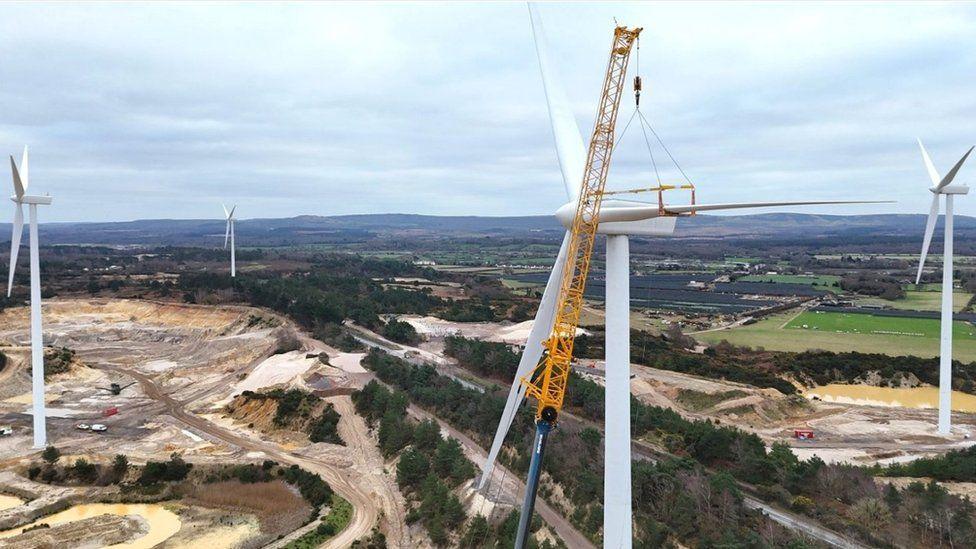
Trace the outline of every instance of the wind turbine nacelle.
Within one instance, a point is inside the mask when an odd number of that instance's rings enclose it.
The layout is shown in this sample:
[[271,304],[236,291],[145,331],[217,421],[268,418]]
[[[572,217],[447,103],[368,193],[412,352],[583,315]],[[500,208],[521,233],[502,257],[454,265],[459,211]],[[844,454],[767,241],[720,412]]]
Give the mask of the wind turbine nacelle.
[[18,199],[15,194],[10,197],[12,202],[24,204],[47,205],[52,204],[53,199],[49,196],[34,196],[26,195]]
[[[657,205],[640,202],[616,200],[604,200],[601,205],[600,218],[598,233],[606,235],[663,236],[669,236],[674,233],[677,216],[662,216]],[[559,208],[555,215],[557,219],[567,230],[571,230],[575,218],[577,206],[576,202],[570,202]]]
[[600,222],[597,233],[605,235],[640,236],[653,237],[665,237],[674,235],[677,220],[678,216],[666,216],[635,221],[615,222]]
[[938,194],[957,195],[964,195],[969,193],[969,186],[962,184],[957,185],[948,185],[938,190],[934,187],[930,188],[929,190],[934,193]]

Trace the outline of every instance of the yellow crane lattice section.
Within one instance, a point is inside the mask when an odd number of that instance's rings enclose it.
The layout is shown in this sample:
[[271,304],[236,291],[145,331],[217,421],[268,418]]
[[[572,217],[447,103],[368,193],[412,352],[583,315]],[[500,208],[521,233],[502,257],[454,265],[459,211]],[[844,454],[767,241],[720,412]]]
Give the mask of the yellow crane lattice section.
[[562,408],[570,371],[575,335],[579,322],[586,282],[599,221],[600,209],[613,149],[617,117],[631,51],[642,29],[618,26],[615,30],[613,43],[604,82],[601,100],[589,147],[579,199],[570,237],[565,266],[559,292],[553,330],[544,344],[547,352],[530,376],[520,379],[526,387],[526,393],[537,400],[537,418],[543,417],[544,412],[554,415]]

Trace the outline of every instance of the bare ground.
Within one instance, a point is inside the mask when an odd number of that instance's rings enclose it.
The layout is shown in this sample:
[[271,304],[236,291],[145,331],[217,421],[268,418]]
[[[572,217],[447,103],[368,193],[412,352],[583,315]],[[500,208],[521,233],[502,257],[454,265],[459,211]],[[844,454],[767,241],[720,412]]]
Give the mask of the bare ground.
[[[129,300],[82,299],[50,301],[44,307],[45,343],[72,348],[82,365],[47,380],[49,440],[64,452],[82,454],[105,460],[123,452],[134,462],[167,458],[174,450],[193,462],[259,461],[266,458],[296,464],[321,475],[355,508],[350,526],[326,545],[344,548],[379,524],[392,547],[411,546],[403,521],[403,502],[362,420],[355,415],[348,397],[332,398],[342,417],[339,427],[349,446],[322,444],[282,445],[263,440],[260,434],[212,415],[243,381],[256,387],[282,383],[309,388],[306,377],[314,372],[334,386],[360,386],[366,378],[355,357],[338,352],[300,333],[285,319],[267,311],[244,307],[215,307]],[[30,378],[27,363],[27,309],[13,308],[0,312],[0,345],[13,359],[0,375],[0,423],[14,426],[14,436],[0,440],[0,467],[12,467],[37,454],[31,447],[29,405]],[[307,349],[284,355],[274,355],[278,342],[286,333],[298,334]],[[73,428],[78,421],[105,423],[110,428],[102,435]],[[323,365],[315,358],[305,358],[305,352],[326,352],[334,366]],[[117,395],[102,389],[111,383],[132,384]],[[102,418],[103,409],[118,406],[119,414]],[[227,526],[242,534],[243,525]]]

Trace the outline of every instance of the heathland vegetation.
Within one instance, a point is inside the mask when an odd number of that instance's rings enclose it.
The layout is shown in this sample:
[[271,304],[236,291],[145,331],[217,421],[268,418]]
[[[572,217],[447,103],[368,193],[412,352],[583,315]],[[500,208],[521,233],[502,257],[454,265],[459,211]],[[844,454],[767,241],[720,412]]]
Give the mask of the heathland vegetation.
[[[400,260],[368,258],[337,254],[314,256],[308,269],[286,274],[257,271],[246,277],[232,278],[228,275],[209,272],[181,273],[174,287],[165,286],[170,293],[175,292],[188,302],[240,302],[271,309],[286,315],[324,341],[348,352],[362,347],[340,327],[344,321],[349,320],[374,330],[395,341],[410,344],[419,343],[420,337],[410,324],[393,319],[384,322],[382,316],[388,314],[433,314],[449,320],[470,321],[526,320],[531,312],[531,300],[515,297],[497,280],[446,274]],[[414,277],[426,280],[446,280],[461,286],[464,299],[438,297],[429,287],[415,288],[386,283],[396,277]],[[157,284],[156,292],[163,288]]]
[[[877,483],[870,468],[827,464],[817,458],[800,461],[785,444],[775,444],[769,449],[756,435],[707,421],[685,419],[673,410],[651,406],[632,399],[632,434],[673,457],[654,464],[635,462],[634,510],[641,518],[635,533],[637,546],[659,546],[669,539],[703,546],[736,545],[759,546],[803,546],[801,541],[742,506],[743,490],[750,490],[766,499],[814,517],[833,528],[858,537],[871,544],[887,545],[908,540],[917,543],[953,543],[958,547],[973,547],[973,505],[936,487],[898,489]],[[604,388],[575,374],[569,384],[567,409],[556,434],[551,438],[551,454],[561,458],[547,460],[546,469],[573,506],[563,512],[583,531],[598,541],[602,514],[602,436],[595,427],[603,421]],[[375,350],[369,354],[363,364],[377,373],[378,378],[404,391],[413,402],[436,413],[483,444],[489,443],[496,423],[477,421],[480,411],[503,406],[503,394],[479,393],[437,373],[431,366],[415,366]],[[527,467],[531,412],[523,408],[515,423],[502,461],[523,475]],[[547,483],[540,489],[543,497],[557,487]]]
[[[411,365],[374,349],[364,361],[364,365],[376,372],[380,379],[402,390],[415,403],[428,409],[485,445],[489,444],[504,400],[501,395],[476,391],[438,374],[432,367]],[[646,519],[639,522],[638,542],[650,546],[673,535],[685,541],[714,541],[744,536],[757,529],[763,518],[744,509],[740,498],[733,497],[728,504],[737,512],[724,515],[700,499],[690,503],[689,508],[702,509],[708,516],[733,518],[713,523],[715,529],[697,529],[690,526],[706,520],[705,515],[683,513],[676,516],[654,510],[653,503],[656,499],[686,492],[683,482],[678,479],[678,471],[697,471],[705,478],[711,478],[711,473],[701,469],[702,465],[692,460],[681,466],[648,471],[648,485],[635,490],[637,507]],[[602,436],[597,429],[568,417],[562,422],[559,434],[551,439],[549,455],[559,455],[560,459],[548,459],[546,465],[550,478],[557,479],[559,489],[568,497],[572,507],[561,509],[575,524],[595,540],[599,541],[599,526],[602,522]],[[634,428],[639,433],[665,432],[671,435],[673,445],[687,448],[704,461],[721,461],[732,454],[731,448],[751,449],[745,454],[761,461],[765,453],[761,442],[754,436],[702,422],[693,424],[682,419],[672,411],[635,403]],[[503,457],[504,462],[521,474],[527,470],[531,419],[531,412],[524,408],[516,421]],[[574,375],[569,392],[569,410],[602,420],[603,395],[600,387]],[[791,538],[789,534],[771,525],[766,531],[778,540]],[[672,478],[666,485],[667,493],[661,493],[660,473]],[[558,486],[546,483],[541,490],[544,497]],[[718,483],[715,496],[725,492],[725,485]],[[764,473],[757,470],[753,476],[760,479]],[[678,520],[687,522],[688,528],[678,525]]]

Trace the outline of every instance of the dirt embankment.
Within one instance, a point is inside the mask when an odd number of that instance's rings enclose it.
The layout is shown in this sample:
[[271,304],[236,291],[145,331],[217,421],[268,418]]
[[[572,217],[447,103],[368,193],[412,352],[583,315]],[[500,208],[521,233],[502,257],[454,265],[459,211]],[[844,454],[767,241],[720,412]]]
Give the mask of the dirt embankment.
[[282,442],[297,444],[308,444],[307,432],[313,419],[319,415],[326,406],[324,401],[304,406],[302,410],[284,417],[279,417],[279,400],[259,393],[249,393],[234,397],[226,407],[227,412],[237,423],[246,424],[248,428],[256,430],[269,438]]
[[262,432],[275,430],[279,427],[273,424],[278,407],[277,401],[269,398],[256,398],[240,395],[233,398],[226,408],[231,417],[238,422],[247,423],[249,427],[256,429]]
[[[631,391],[640,400],[646,404],[674,409],[690,419],[714,418],[745,428],[768,428],[775,425],[783,428],[801,420],[812,411],[812,407],[807,400],[799,396],[787,396],[773,389],[763,389],[748,385],[720,380],[713,380],[675,372],[636,365],[631,365],[634,376],[631,383]],[[603,361],[593,361],[601,370]]]
[[148,525],[138,516],[101,515],[99,516],[49,527],[44,527],[26,532],[3,540],[3,546],[8,549],[24,549],[74,547],[105,547],[123,543],[138,537],[144,536],[148,531]]

